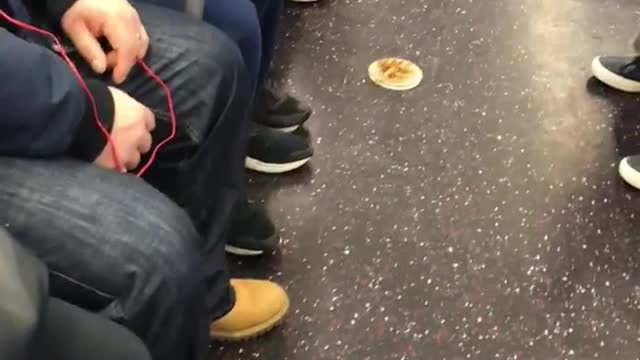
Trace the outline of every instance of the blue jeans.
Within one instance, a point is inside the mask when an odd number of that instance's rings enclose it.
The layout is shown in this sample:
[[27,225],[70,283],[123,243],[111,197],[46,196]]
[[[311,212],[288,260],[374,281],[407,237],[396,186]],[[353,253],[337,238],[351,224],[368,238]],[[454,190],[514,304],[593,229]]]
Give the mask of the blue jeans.
[[[139,5],[138,9],[151,38],[151,49],[145,61],[172,89],[179,125],[179,138],[164,149],[145,181],[73,160],[30,160],[0,157],[0,221],[19,241],[47,264],[50,270],[52,295],[101,314],[125,325],[145,342],[155,360],[200,360],[207,356],[209,322],[224,316],[234,304],[224,257],[225,234],[233,206],[244,190],[244,159],[248,121],[248,104],[252,99],[250,81],[236,45],[217,29],[183,15],[147,5]],[[157,112],[159,133],[168,127],[164,121],[165,99],[162,90],[137,68],[121,88]],[[153,134],[160,139],[165,134]]]
[[[283,0],[204,0],[202,19],[218,28],[230,37],[238,46],[242,54],[244,62],[256,85],[260,88],[266,79],[273,57],[275,46],[276,34],[284,2]],[[151,3],[181,11],[187,6],[185,0],[141,0],[144,2]]]
[[261,86],[265,81],[268,75],[273,59],[276,43],[276,37],[284,6],[284,0],[251,0],[255,6],[257,11],[260,24],[262,45],[260,67],[258,78],[258,85]]
[[240,48],[249,71],[256,76],[258,89],[262,86],[267,77],[273,58],[276,42],[276,35],[281,14],[284,4],[284,0],[236,0],[232,1],[222,0],[204,0],[204,11],[202,16],[203,20],[219,28],[234,40]]

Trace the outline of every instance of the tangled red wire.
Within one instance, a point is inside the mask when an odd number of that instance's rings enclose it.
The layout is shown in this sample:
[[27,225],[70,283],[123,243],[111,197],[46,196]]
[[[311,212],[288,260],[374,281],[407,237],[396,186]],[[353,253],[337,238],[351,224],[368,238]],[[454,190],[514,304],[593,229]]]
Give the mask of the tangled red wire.
[[[60,55],[67,64],[78,81],[90,102],[96,124],[106,138],[111,150],[115,166],[119,170],[126,171],[118,157],[116,148],[109,132],[104,126],[100,120],[95,100],[86,83],[77,69],[73,62],[66,53],[59,39],[52,33],[12,18],[0,9],[0,16],[12,24],[23,29],[49,37],[54,43],[59,50]],[[154,161],[160,148],[173,139],[176,133],[176,118],[171,93],[169,87],[138,57],[137,62],[143,69],[164,91],[169,112],[171,124],[171,131],[169,136],[157,144],[153,149],[146,163],[141,167],[136,176],[141,177],[147,171]]]

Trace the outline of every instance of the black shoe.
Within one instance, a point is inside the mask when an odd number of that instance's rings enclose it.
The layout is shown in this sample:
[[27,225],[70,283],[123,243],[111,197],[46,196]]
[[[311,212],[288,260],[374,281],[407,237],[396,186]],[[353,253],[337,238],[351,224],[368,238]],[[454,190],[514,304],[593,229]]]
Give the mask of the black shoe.
[[632,156],[626,157],[619,163],[619,174],[627,183],[635,188],[640,190],[640,155],[636,155]]
[[310,132],[308,128],[304,126],[300,126],[294,131],[290,133],[293,134],[304,139],[305,143],[312,144],[312,138]]
[[266,252],[273,252],[277,247],[280,239],[276,229],[265,210],[257,205],[246,200],[242,200],[238,205],[234,211],[232,222],[229,232],[229,237],[226,246],[226,251],[232,254],[242,256],[256,256],[261,255]]
[[616,89],[631,93],[636,93],[640,92],[640,57],[602,56],[594,59],[592,65],[593,75],[602,82]]
[[260,125],[254,124],[250,133],[248,153],[245,161],[245,165],[248,169],[263,173],[272,174],[279,174],[295,170],[305,165],[311,158],[313,154],[313,149],[310,143],[304,137],[289,133],[277,131]]
[[256,106],[253,120],[258,123],[277,130],[287,132],[292,132],[308,120],[312,112],[310,108],[288,94],[278,94],[272,88],[266,87],[259,92],[256,101]]

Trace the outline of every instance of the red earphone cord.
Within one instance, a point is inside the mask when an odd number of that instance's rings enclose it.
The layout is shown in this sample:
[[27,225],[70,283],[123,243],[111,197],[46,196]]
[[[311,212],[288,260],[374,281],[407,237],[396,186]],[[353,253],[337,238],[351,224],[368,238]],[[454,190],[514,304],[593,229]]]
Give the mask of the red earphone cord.
[[[71,59],[69,58],[60,42],[54,34],[31,25],[14,19],[7,15],[4,11],[0,10],[0,16],[14,25],[29,31],[51,38],[59,49],[61,56],[70,68],[82,87],[91,104],[95,122],[103,134],[104,134],[111,149],[114,162],[118,170],[123,170],[125,169],[119,159],[113,141],[109,132],[100,121],[95,100],[87,85]],[[155,159],[160,148],[173,139],[176,133],[176,120],[172,97],[169,87],[138,57],[137,62],[144,70],[163,90],[165,94],[171,122],[171,131],[170,135],[155,146],[147,162],[141,167],[136,176],[141,177],[149,168]]]

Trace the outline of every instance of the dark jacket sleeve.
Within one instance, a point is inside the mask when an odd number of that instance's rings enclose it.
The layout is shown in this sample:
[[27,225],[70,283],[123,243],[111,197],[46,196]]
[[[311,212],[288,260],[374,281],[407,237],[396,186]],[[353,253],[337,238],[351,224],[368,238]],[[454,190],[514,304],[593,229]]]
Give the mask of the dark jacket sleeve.
[[44,265],[18,245],[4,229],[0,227],[0,359],[22,360],[26,359],[40,321],[41,315],[44,309],[48,295],[47,271]]
[[[92,108],[78,81],[66,64],[54,53],[43,47],[29,43],[0,28],[0,78],[2,82],[0,89],[0,155],[35,157],[45,157],[66,154],[88,161],[94,160],[100,153],[106,144],[106,140],[96,123]],[[96,101],[100,120],[110,130],[113,122],[114,108],[113,100],[107,86],[96,80],[87,80],[86,82]]]

